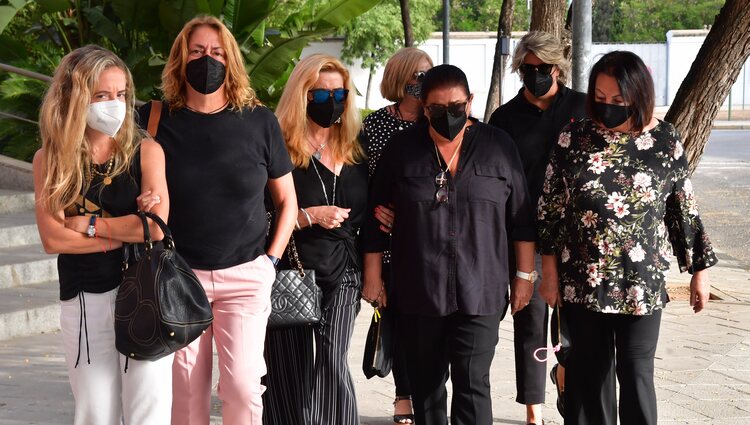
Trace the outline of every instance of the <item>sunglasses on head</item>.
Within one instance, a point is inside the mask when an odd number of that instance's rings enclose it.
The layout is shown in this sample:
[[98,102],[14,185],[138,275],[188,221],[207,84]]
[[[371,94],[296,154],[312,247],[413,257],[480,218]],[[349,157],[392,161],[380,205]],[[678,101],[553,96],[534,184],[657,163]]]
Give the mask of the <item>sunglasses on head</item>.
[[424,72],[426,71],[418,71],[413,73],[413,78],[418,82],[422,82],[424,79],[426,73]]
[[544,63],[536,65],[529,64],[523,63],[519,68],[522,73],[525,74],[536,72],[540,74],[548,75],[552,72],[554,65],[552,64],[548,64]]
[[308,91],[308,100],[314,103],[319,103],[317,104],[326,103],[331,96],[336,103],[343,103],[346,99],[348,95],[349,89],[339,88],[330,90],[321,88],[319,89],[313,89]]
[[449,103],[448,105],[434,104],[426,106],[427,110],[430,112],[430,116],[434,118],[439,118],[443,117],[447,112],[454,117],[459,117],[465,114],[468,101],[467,102],[453,103]]

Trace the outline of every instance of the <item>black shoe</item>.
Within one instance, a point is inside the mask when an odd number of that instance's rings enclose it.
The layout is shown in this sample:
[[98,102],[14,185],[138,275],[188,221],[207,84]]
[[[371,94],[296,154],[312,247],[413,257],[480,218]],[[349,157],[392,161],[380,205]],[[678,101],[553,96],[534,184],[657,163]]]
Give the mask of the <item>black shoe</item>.
[[550,373],[550,377],[553,384],[555,384],[556,389],[557,393],[557,399],[556,406],[558,411],[563,418],[565,417],[564,412],[564,391],[561,390],[557,380],[557,369],[560,364],[555,364],[552,368]]
[[[414,424],[414,414],[393,414],[393,422],[397,424]],[[403,400],[411,400],[411,396],[397,396],[393,403],[395,409],[396,402]]]

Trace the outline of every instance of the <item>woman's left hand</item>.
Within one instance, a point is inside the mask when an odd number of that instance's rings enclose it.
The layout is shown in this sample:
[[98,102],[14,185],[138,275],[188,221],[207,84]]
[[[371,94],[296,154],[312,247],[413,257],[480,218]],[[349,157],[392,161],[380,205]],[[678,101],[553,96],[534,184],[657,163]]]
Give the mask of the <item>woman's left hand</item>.
[[65,227],[72,230],[83,234],[87,234],[87,232],[90,220],[90,217],[86,216],[74,216],[70,217],[65,217]]
[[527,280],[515,277],[511,285],[511,315],[515,314],[526,307],[529,303],[534,291],[534,284]]
[[693,308],[695,314],[704,309],[707,305],[710,293],[710,285],[707,276],[707,270],[704,269],[693,274],[690,285],[690,304]]
[[379,205],[375,208],[374,217],[382,224],[378,227],[382,232],[390,234],[392,230],[393,223],[395,219],[395,214],[393,210],[393,205],[390,205],[387,207]]
[[161,202],[159,195],[153,195],[151,191],[145,191],[139,195],[136,199],[139,212],[140,211],[149,212],[153,207]]

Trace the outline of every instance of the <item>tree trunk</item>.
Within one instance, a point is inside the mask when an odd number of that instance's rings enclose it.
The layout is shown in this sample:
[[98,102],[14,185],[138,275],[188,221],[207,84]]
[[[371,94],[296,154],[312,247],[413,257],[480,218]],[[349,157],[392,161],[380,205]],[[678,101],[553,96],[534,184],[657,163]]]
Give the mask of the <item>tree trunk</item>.
[[736,80],[741,69],[750,54],[750,0],[726,0],[687,75],[683,81],[664,120],[673,123],[682,136],[691,173],[695,169],[705,148],[712,126],[713,121]]
[[484,116],[484,123],[488,122],[492,113],[500,104],[502,100],[502,84],[506,65],[507,55],[501,55],[501,50],[502,36],[511,36],[513,18],[514,0],[503,0],[498,26],[497,38],[490,84]]
[[412,27],[409,9],[409,4],[408,0],[400,0],[400,6],[402,21],[404,29],[404,46],[409,47],[413,46],[414,42],[413,30]]
[[530,31],[544,31],[554,35],[557,39],[562,39],[564,20],[567,9],[567,5],[566,0],[533,0],[531,16]]
[[366,90],[365,105],[365,109],[370,109],[369,106],[370,96],[371,92],[371,88],[373,76],[375,72],[375,68],[374,67],[370,67],[369,72],[367,86]]

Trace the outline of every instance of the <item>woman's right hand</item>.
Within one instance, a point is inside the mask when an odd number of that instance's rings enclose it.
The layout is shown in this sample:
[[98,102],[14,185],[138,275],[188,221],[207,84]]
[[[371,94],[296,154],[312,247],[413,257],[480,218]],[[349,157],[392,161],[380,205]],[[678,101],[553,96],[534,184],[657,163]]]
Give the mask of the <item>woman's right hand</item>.
[[161,202],[159,195],[152,195],[152,191],[145,191],[136,198],[138,210],[139,211],[149,212],[153,207]]
[[557,267],[557,257],[554,255],[542,255],[542,278],[540,286],[538,290],[540,295],[550,307],[554,307],[557,303],[561,302],[559,286],[559,277]]
[[340,227],[343,222],[349,217],[350,208],[342,208],[334,206],[318,206],[306,208],[306,210],[313,220],[313,224],[317,224],[326,229],[332,229]]
[[374,307],[385,307],[387,303],[386,293],[384,287],[384,283],[381,277],[369,277],[365,272],[361,294],[361,298],[372,305]]

